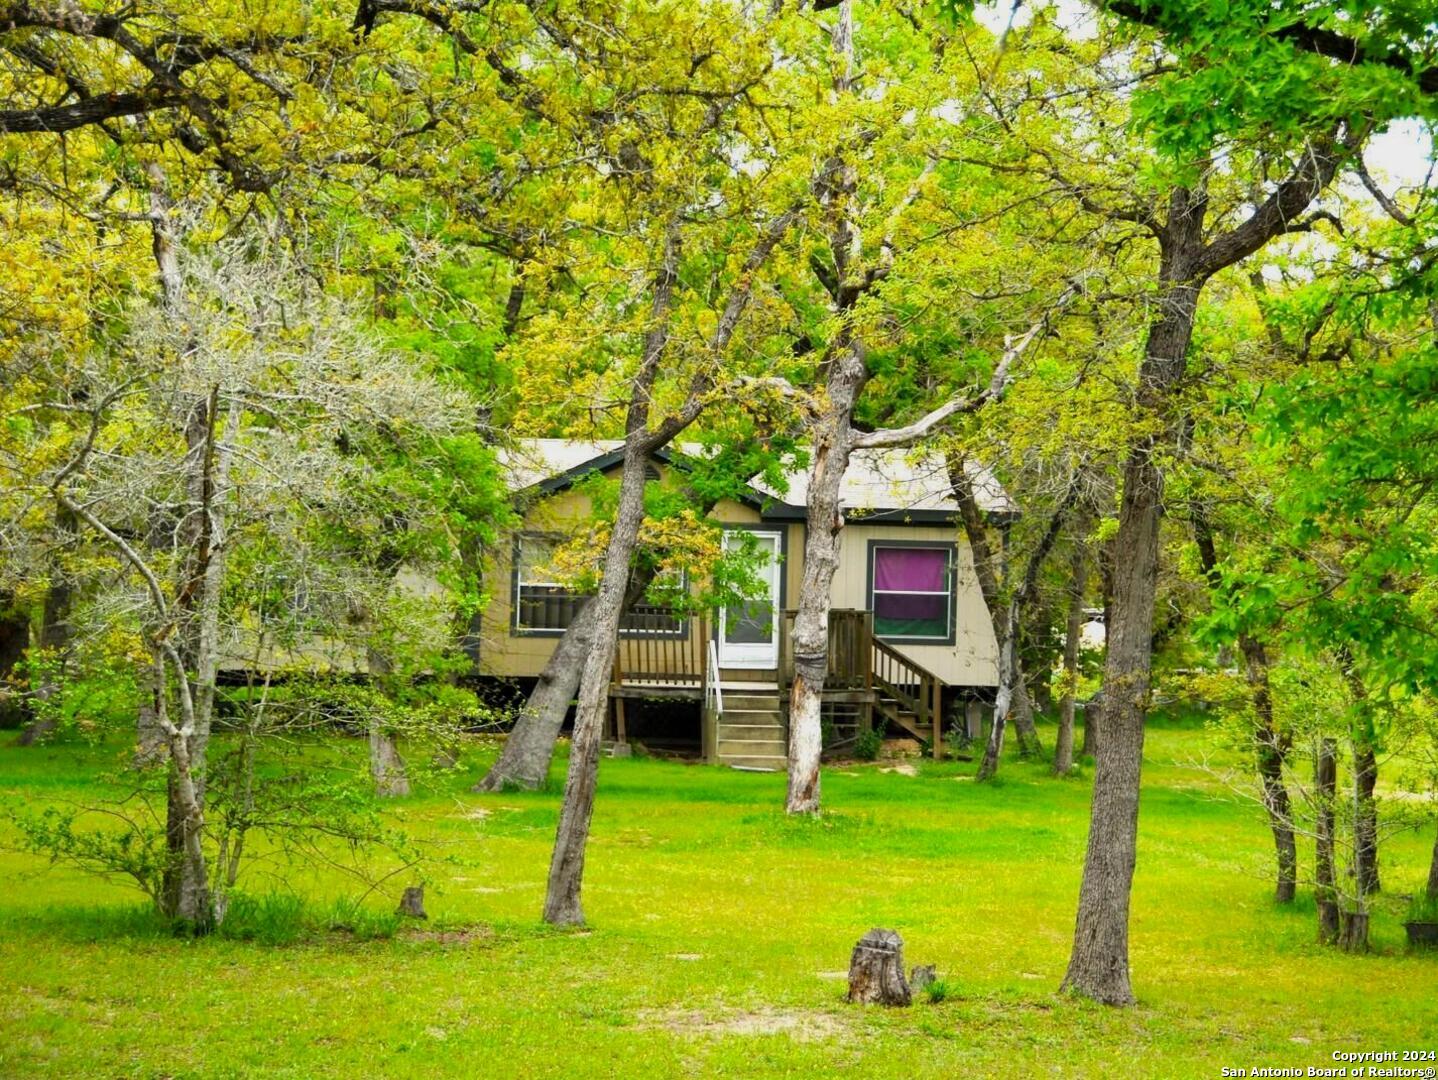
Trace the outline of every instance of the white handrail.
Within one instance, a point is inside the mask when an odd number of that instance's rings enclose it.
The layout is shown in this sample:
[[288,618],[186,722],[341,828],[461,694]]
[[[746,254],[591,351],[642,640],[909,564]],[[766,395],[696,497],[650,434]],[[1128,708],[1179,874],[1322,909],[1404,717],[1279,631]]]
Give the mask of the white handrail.
[[709,685],[714,703],[714,710],[717,715],[722,716],[723,710],[722,688],[720,684],[718,652],[716,640],[711,639],[708,644]]

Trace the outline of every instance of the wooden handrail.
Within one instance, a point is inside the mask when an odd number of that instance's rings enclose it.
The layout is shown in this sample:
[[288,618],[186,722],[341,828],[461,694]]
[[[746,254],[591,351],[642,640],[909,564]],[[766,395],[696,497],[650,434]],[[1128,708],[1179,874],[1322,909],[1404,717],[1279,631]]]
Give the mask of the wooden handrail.
[[932,733],[932,752],[936,758],[942,756],[941,736],[942,681],[939,677],[875,636],[871,641],[874,660],[872,681],[903,707],[914,714],[919,730],[929,729]]

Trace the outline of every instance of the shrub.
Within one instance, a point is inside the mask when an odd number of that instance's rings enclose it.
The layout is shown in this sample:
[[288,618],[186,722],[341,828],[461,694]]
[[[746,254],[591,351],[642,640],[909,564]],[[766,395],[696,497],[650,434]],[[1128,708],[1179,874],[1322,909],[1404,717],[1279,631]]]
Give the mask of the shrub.
[[1426,892],[1418,892],[1412,897],[1407,910],[1405,921],[1412,922],[1438,922],[1438,896],[1433,895]]
[[301,939],[309,928],[305,901],[301,898],[289,893],[270,893],[255,898],[236,891],[230,895],[226,914],[218,929],[221,937],[250,941],[266,945],[280,945],[291,944]]
[[937,1004],[943,1001],[949,996],[951,989],[948,983],[942,979],[936,979],[926,985],[924,989],[930,1003]]
[[329,929],[347,931],[356,939],[364,941],[393,938],[401,925],[401,917],[397,911],[367,907],[353,901],[343,900],[336,902],[329,920]]
[[882,731],[876,728],[860,732],[855,741],[854,755],[858,760],[867,761],[872,761],[876,759],[883,743],[883,736]]

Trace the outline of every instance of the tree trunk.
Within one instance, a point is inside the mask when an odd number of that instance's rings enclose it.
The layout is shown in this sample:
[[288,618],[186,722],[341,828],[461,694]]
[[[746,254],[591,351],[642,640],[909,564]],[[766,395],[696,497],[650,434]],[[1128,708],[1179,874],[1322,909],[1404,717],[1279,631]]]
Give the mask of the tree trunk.
[[[626,418],[624,455],[617,506],[598,592],[588,606],[593,608],[593,641],[584,663],[563,800],[549,872],[543,918],[552,925],[583,925],[581,886],[597,781],[599,748],[608,707],[608,693],[615,650],[640,529],[644,518],[644,494],[649,455],[682,430],[682,422],[666,423],[660,432],[648,432],[651,395],[669,339],[669,326],[681,252],[681,239],[677,222],[671,224],[665,238],[663,256],[654,281],[650,329],[646,332],[640,366],[632,381]],[[715,337],[716,353],[721,351],[741,310],[731,301]]]
[[1288,750],[1287,741],[1275,730],[1266,651],[1262,642],[1242,634],[1238,642],[1246,663],[1246,672],[1254,703],[1256,717],[1255,740],[1256,765],[1262,786],[1263,800],[1275,846],[1277,869],[1275,895],[1278,903],[1290,903],[1296,898],[1297,856],[1290,797],[1284,782],[1283,770]]
[[[1109,628],[1104,683],[1103,737],[1097,750],[1089,834],[1072,953],[1063,987],[1107,1004],[1133,1004],[1128,957],[1129,908],[1135,861],[1145,714],[1150,690],[1151,645],[1159,556],[1159,533],[1162,505],[1162,477],[1155,459],[1163,443],[1151,435],[1133,446],[1124,466],[1122,502],[1114,552],[1114,622]],[[1177,188],[1171,200],[1160,277],[1163,286],[1156,321],[1151,325],[1139,378],[1139,406],[1144,414],[1157,416],[1184,373],[1200,289],[1192,262],[1201,248],[1204,199]]]
[[[24,723],[28,711],[21,705],[21,697],[15,690],[13,676],[29,645],[30,628],[28,615],[16,606],[13,593],[0,593],[0,729],[19,727]],[[28,731],[21,735],[20,744],[27,745],[35,740]]]
[[1319,939],[1324,943],[1336,943],[1339,933],[1339,911],[1337,897],[1334,856],[1336,784],[1337,778],[1336,745],[1333,739],[1323,738],[1315,762],[1316,832],[1315,855],[1315,896],[1319,922]]
[[[563,634],[545,665],[498,758],[484,777],[471,789],[476,792],[491,792],[514,788],[537,790],[547,781],[555,744],[579,685],[584,662],[594,640],[595,609],[592,601],[585,603]],[[653,580],[655,569],[646,567],[632,573],[625,597],[625,609],[640,601]],[[713,508],[705,503],[704,514]]]
[[1354,869],[1358,893],[1363,897],[1380,891],[1377,811],[1375,797],[1377,766],[1375,747],[1377,739],[1374,718],[1374,705],[1369,699],[1367,687],[1347,647],[1340,650],[1339,660],[1352,697],[1355,714],[1349,727],[1354,763]]
[[1436,835],[1427,879],[1426,892],[1429,898],[1438,900],[1438,835]]
[[839,343],[829,371],[826,409],[813,425],[814,446],[807,495],[807,531],[803,574],[792,635],[794,672],[789,711],[790,729],[786,812],[790,814],[816,814],[820,811],[821,703],[828,666],[828,630],[832,582],[837,569],[843,517],[839,503],[841,484],[851,456],[853,435],[851,420],[855,401],[867,377],[863,351],[858,342],[845,340]]
[[[55,695],[57,678],[63,677],[66,655],[73,634],[70,622],[70,614],[73,601],[73,587],[56,560],[52,560],[50,568],[50,582],[43,605],[39,644],[46,656],[46,664],[59,665],[59,672],[48,671],[37,685],[33,671],[30,676],[34,698],[43,704]],[[40,716],[33,720],[22,736],[21,745],[28,745],[45,737],[54,729],[55,721],[51,716]],[[71,540],[77,532],[78,522],[73,513],[61,506],[56,509],[55,526],[57,534]]]
[[[372,714],[367,725],[367,733],[369,766],[377,797],[388,798],[409,796],[411,790],[403,757],[399,752],[397,738],[385,728],[381,717]],[[390,659],[377,649],[370,647],[367,651],[367,667],[372,680],[377,681],[392,673]]]
[[1363,953],[1369,950],[1369,914],[1365,911],[1345,911],[1340,913],[1340,925],[1338,944],[1343,951],[1353,953]]
[[[1112,542],[1102,544],[1098,554],[1104,629],[1104,665],[1106,668],[1109,628],[1112,624],[1113,604],[1113,575]],[[1083,737],[1079,754],[1084,757],[1096,757],[1101,735],[1102,703],[1102,683],[1099,692],[1084,708]]]
[[485,775],[471,790],[478,792],[495,792],[510,789],[538,790],[546,783],[556,741],[579,687],[585,659],[593,642],[593,603],[586,603],[558,642],[506,740],[500,755]]
[[169,719],[169,692],[166,675],[167,663],[160,644],[153,648],[158,725],[166,732],[170,761],[167,808],[167,844],[171,853],[163,877],[160,899],[160,912],[194,934],[205,934],[214,928],[215,920],[203,843],[205,825],[203,776],[200,767],[208,737],[208,723],[201,725],[195,710],[195,703],[178,650],[170,650],[181,710],[181,721],[178,726]]
[[[184,711],[183,735],[169,730],[163,658],[156,669],[156,718],[169,737],[170,767],[167,788],[167,845],[170,857],[161,887],[172,916],[205,933],[214,923],[202,846],[207,754],[218,665],[218,613],[224,569],[222,496],[228,471],[229,449],[238,431],[239,408],[230,406],[224,447],[217,436],[219,388],[215,385],[208,396],[194,399],[185,423],[186,463],[190,469],[187,494],[194,507],[182,535],[183,572],[175,604],[178,616],[177,645],[171,660]],[[171,296],[173,283],[165,289]]]
[[[1021,661],[1016,654],[1014,661],[1013,677],[1015,681],[1012,703],[1012,709],[1015,731],[1021,754],[1024,758],[1042,756],[1043,747],[1034,722],[1034,706],[1025,678]],[[1017,639],[1017,626],[1014,634]]]
[[1012,709],[1014,693],[1022,688],[1022,680],[1017,670],[1016,634],[1009,632],[1017,622],[1017,599],[1009,601],[1007,617],[1001,625],[999,664],[999,681],[989,736],[976,778],[981,782],[996,776],[1001,758],[1007,721]]
[[1060,707],[1053,769],[1056,775],[1066,775],[1073,769],[1074,727],[1079,648],[1083,622],[1083,604],[1086,590],[1087,554],[1081,541],[1076,535],[1071,556],[1069,603],[1067,615],[1063,656],[1063,691]]
[[1128,965],[1128,912],[1135,861],[1141,763],[1150,673],[1150,634],[1157,575],[1160,477],[1151,460],[1151,446],[1134,451],[1125,469],[1123,501],[1118,538],[1121,567],[1116,571],[1115,625],[1109,628],[1109,650],[1104,679],[1103,737],[1097,751],[1088,842],[1071,959],[1063,986],[1106,1004],[1133,1004]]
[[1354,771],[1355,809],[1354,830],[1355,850],[1354,867],[1358,880],[1360,894],[1365,897],[1380,892],[1378,823],[1375,793],[1378,769],[1371,731],[1365,731],[1354,743]]
[[997,773],[1007,721],[1011,712],[1023,755],[1042,753],[1018,652],[1018,640],[1023,610],[1037,590],[1038,575],[1061,530],[1062,523],[1080,489],[1075,476],[1028,561],[1022,578],[1000,613],[998,576],[983,519],[962,459],[951,455],[946,463],[952,488],[973,554],[976,576],[990,613],[998,649],[998,685],[993,721],[977,780],[987,780]]
[[552,925],[581,925],[585,922],[580,898],[584,864],[596,788],[599,750],[608,701],[608,689],[632,557],[644,515],[643,501],[647,455],[641,440],[631,437],[626,448],[617,510],[598,593],[588,607],[593,608],[593,640],[584,663],[564,796],[550,869],[543,918]]

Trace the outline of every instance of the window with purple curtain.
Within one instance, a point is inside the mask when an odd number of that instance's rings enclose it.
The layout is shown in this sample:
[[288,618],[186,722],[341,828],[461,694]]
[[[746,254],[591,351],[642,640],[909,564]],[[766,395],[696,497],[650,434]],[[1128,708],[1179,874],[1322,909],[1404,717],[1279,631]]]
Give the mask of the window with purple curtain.
[[896,547],[876,546],[873,550],[872,583],[875,634],[883,638],[947,639],[951,632],[951,603],[950,548],[946,546],[926,547]]

